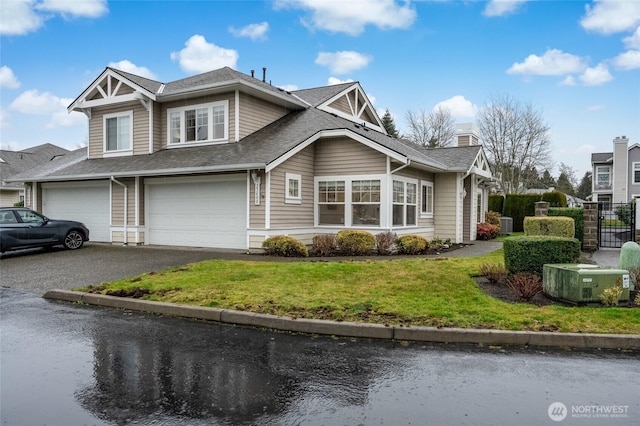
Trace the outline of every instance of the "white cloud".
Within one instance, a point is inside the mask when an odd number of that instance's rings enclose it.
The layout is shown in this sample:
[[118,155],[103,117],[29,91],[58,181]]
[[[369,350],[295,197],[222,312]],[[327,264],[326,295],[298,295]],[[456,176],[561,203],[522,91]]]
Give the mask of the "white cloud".
[[498,16],[502,16],[510,14],[515,13],[519,6],[520,6],[530,0],[491,0],[486,6],[483,12],[484,15],[491,17]]
[[236,37],[245,37],[249,38],[254,41],[259,40],[265,40],[267,31],[269,30],[269,26],[268,22],[263,22],[258,24],[250,24],[242,28],[237,29],[233,26],[229,27],[229,31]]
[[315,61],[316,64],[328,67],[333,74],[346,74],[359,69],[366,67],[373,58],[371,55],[362,54],[354,51],[340,51],[336,52],[320,52]]
[[[85,114],[78,112],[74,112],[68,113],[65,106],[64,110],[54,112],[51,116],[51,120],[46,124],[45,128],[77,127],[88,126],[87,117]],[[70,99],[69,103],[73,101]]]
[[543,56],[538,56],[534,54],[529,55],[522,63],[515,63],[507,71],[508,74],[541,75],[545,76],[558,75],[563,75],[583,71],[587,66],[586,61],[582,58],[571,54],[565,53],[557,49],[550,49],[545,52]]
[[361,0],[339,1],[315,0],[278,0],[273,4],[276,9],[286,8],[306,10],[311,15],[301,19],[303,25],[311,29],[316,29],[339,33],[346,33],[353,36],[361,34],[367,25],[373,25],[380,29],[404,29],[409,27],[415,22],[417,15],[415,10],[408,0],[398,5],[395,0]]
[[[8,127],[7,122],[7,115],[4,109],[0,109],[0,128],[6,128]],[[0,148],[0,149],[4,149],[5,148]]]
[[631,70],[640,68],[640,50],[629,50],[629,51],[622,53],[614,58],[612,62],[615,67],[622,70]]
[[329,77],[328,81],[328,85],[334,85],[353,82],[353,80],[352,79],[340,80],[339,78],[333,77]]
[[638,26],[633,34],[633,35],[624,38],[623,41],[626,48],[631,49],[640,49],[640,26]]
[[68,18],[78,18],[82,17],[91,18],[96,18],[102,16],[108,12],[107,4],[106,0],[84,0],[80,1],[60,0],[6,0],[2,2],[2,13],[0,13],[0,34],[7,35],[23,35],[37,30],[43,25],[45,21],[58,15]]
[[585,5],[586,14],[580,21],[581,26],[586,30],[607,34],[632,30],[640,23],[640,2],[633,0],[629,1],[611,0],[594,0],[594,6]]
[[172,52],[170,56],[173,61],[178,61],[182,69],[186,72],[196,74],[218,69],[227,66],[235,69],[239,56],[237,51],[220,47],[212,43],[208,43],[204,37],[200,35],[193,35],[185,44],[186,47],[178,52]]
[[598,86],[606,83],[614,79],[609,72],[607,67],[604,63],[600,63],[595,67],[591,68],[587,68],[583,74],[579,78],[585,85],[590,86]]
[[576,85],[576,81],[574,76],[570,75],[566,77],[558,84],[561,86],[574,86]]
[[138,66],[134,64],[128,60],[122,60],[118,62],[111,62],[107,65],[112,68],[113,68],[153,80],[157,80],[157,76],[147,68]]
[[12,69],[6,66],[2,66],[0,69],[0,87],[5,88],[12,89],[16,89],[20,87],[20,83],[13,73]]
[[447,109],[451,114],[453,118],[457,120],[475,119],[478,108],[470,101],[461,95],[456,95],[435,105],[434,107],[434,111],[438,109],[439,107]]
[[33,115],[50,115],[50,119],[45,128],[51,128],[68,127],[86,125],[86,115],[79,113],[67,114],[67,106],[74,100],[70,98],[60,98],[48,92],[41,93],[36,90],[28,90],[19,95],[9,106],[10,109],[24,114]]

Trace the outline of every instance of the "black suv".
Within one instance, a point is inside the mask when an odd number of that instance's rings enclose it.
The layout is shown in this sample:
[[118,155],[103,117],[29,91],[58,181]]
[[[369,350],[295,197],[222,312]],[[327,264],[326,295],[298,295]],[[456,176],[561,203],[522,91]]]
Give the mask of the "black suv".
[[68,249],[73,250],[81,248],[85,241],[89,241],[89,229],[81,222],[50,219],[28,208],[12,207],[0,208],[0,252],[29,248],[61,245]]

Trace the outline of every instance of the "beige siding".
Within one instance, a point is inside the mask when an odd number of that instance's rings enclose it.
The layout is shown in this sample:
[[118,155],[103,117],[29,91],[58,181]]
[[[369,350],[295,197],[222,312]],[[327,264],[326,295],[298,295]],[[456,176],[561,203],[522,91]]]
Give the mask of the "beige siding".
[[[125,208],[124,195],[124,188],[113,181],[111,184],[112,198],[112,211],[111,224],[115,226],[124,225],[124,212]],[[125,179],[118,179],[118,181],[127,186],[127,225],[131,226],[135,225],[135,180],[132,178],[127,178]]]
[[315,143],[315,176],[344,175],[375,174],[386,174],[386,156],[360,143],[347,138],[330,139],[320,140]]
[[89,158],[102,158],[104,150],[104,115],[127,111],[133,111],[133,140],[134,154],[148,154],[149,120],[149,115],[145,108],[138,102],[124,105],[120,105],[101,108],[92,108],[92,116],[89,122]]
[[0,207],[12,207],[15,203],[19,202],[19,196],[21,192],[17,190],[0,190]]
[[349,115],[352,115],[352,112],[349,106],[346,96],[342,96],[334,101],[328,106]]
[[436,231],[436,236],[443,239],[450,238],[455,243],[457,227],[456,221],[457,215],[457,177],[455,173],[449,173],[445,174],[436,174],[434,185],[434,215]]
[[[153,153],[161,149],[162,149],[163,143],[162,135],[163,135],[162,129],[163,117],[163,108],[159,103],[155,102],[153,104]],[[166,124],[166,117],[164,117],[165,122]],[[166,109],[165,114],[166,116]]]
[[265,196],[266,178],[263,170],[258,175],[260,178],[260,204],[255,206],[255,186],[252,179],[250,183],[249,200],[250,222],[250,228],[255,229],[265,229],[265,208],[266,200]]
[[[314,152],[313,146],[309,146],[288,160],[271,172],[270,189],[271,187],[271,228],[310,227],[314,226],[314,183],[313,174]],[[285,179],[286,173],[293,173],[301,176],[301,204],[290,204],[285,202]]]
[[[287,114],[290,111],[283,106],[275,104],[241,93],[240,96],[240,124],[239,122],[240,139],[241,139],[275,121]],[[230,135],[232,136],[235,128],[231,127]]]

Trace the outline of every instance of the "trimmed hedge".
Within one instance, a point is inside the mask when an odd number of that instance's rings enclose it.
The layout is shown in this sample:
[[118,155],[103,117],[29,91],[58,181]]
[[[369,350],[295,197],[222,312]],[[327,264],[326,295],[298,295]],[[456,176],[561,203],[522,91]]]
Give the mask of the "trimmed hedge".
[[563,208],[567,208],[567,201],[565,193],[555,191],[557,192],[549,192],[542,194],[541,201],[549,202],[550,207]]
[[540,201],[540,195],[536,194],[508,194],[505,199],[502,216],[513,218],[513,232],[522,232],[524,228],[523,229],[524,218],[528,216],[535,216],[535,203]]
[[506,239],[503,244],[505,265],[508,271],[513,274],[522,273],[533,273],[542,276],[543,264],[561,263],[574,263],[578,261],[581,254],[579,240],[574,238],[570,238],[547,236],[525,236],[523,237],[511,237]]
[[488,210],[502,214],[503,213],[503,209],[505,197],[502,195],[497,195],[493,194],[495,195],[489,195],[488,202]]
[[559,216],[564,217],[570,217],[574,219],[575,229],[575,237],[583,243],[584,241],[584,208],[550,208],[548,211],[548,216],[553,217]]
[[526,217],[524,220],[524,228],[525,236],[534,236],[538,235],[543,236],[556,236],[570,238],[574,238],[575,234],[575,228],[574,219],[567,217]]
[[308,257],[308,247],[300,241],[292,237],[284,236],[275,236],[267,239],[261,244],[267,254],[272,255],[288,257]]
[[369,254],[375,249],[376,241],[374,235],[366,231],[358,230],[343,230],[338,232],[337,237],[337,243],[340,251],[347,255],[362,255]]

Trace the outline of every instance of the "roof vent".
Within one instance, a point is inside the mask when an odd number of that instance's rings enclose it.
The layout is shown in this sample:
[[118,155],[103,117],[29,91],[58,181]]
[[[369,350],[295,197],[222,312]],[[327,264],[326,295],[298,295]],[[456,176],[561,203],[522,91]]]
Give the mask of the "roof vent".
[[267,68],[265,67],[262,68],[263,72],[263,76],[262,81],[265,82],[266,82],[266,72]]

